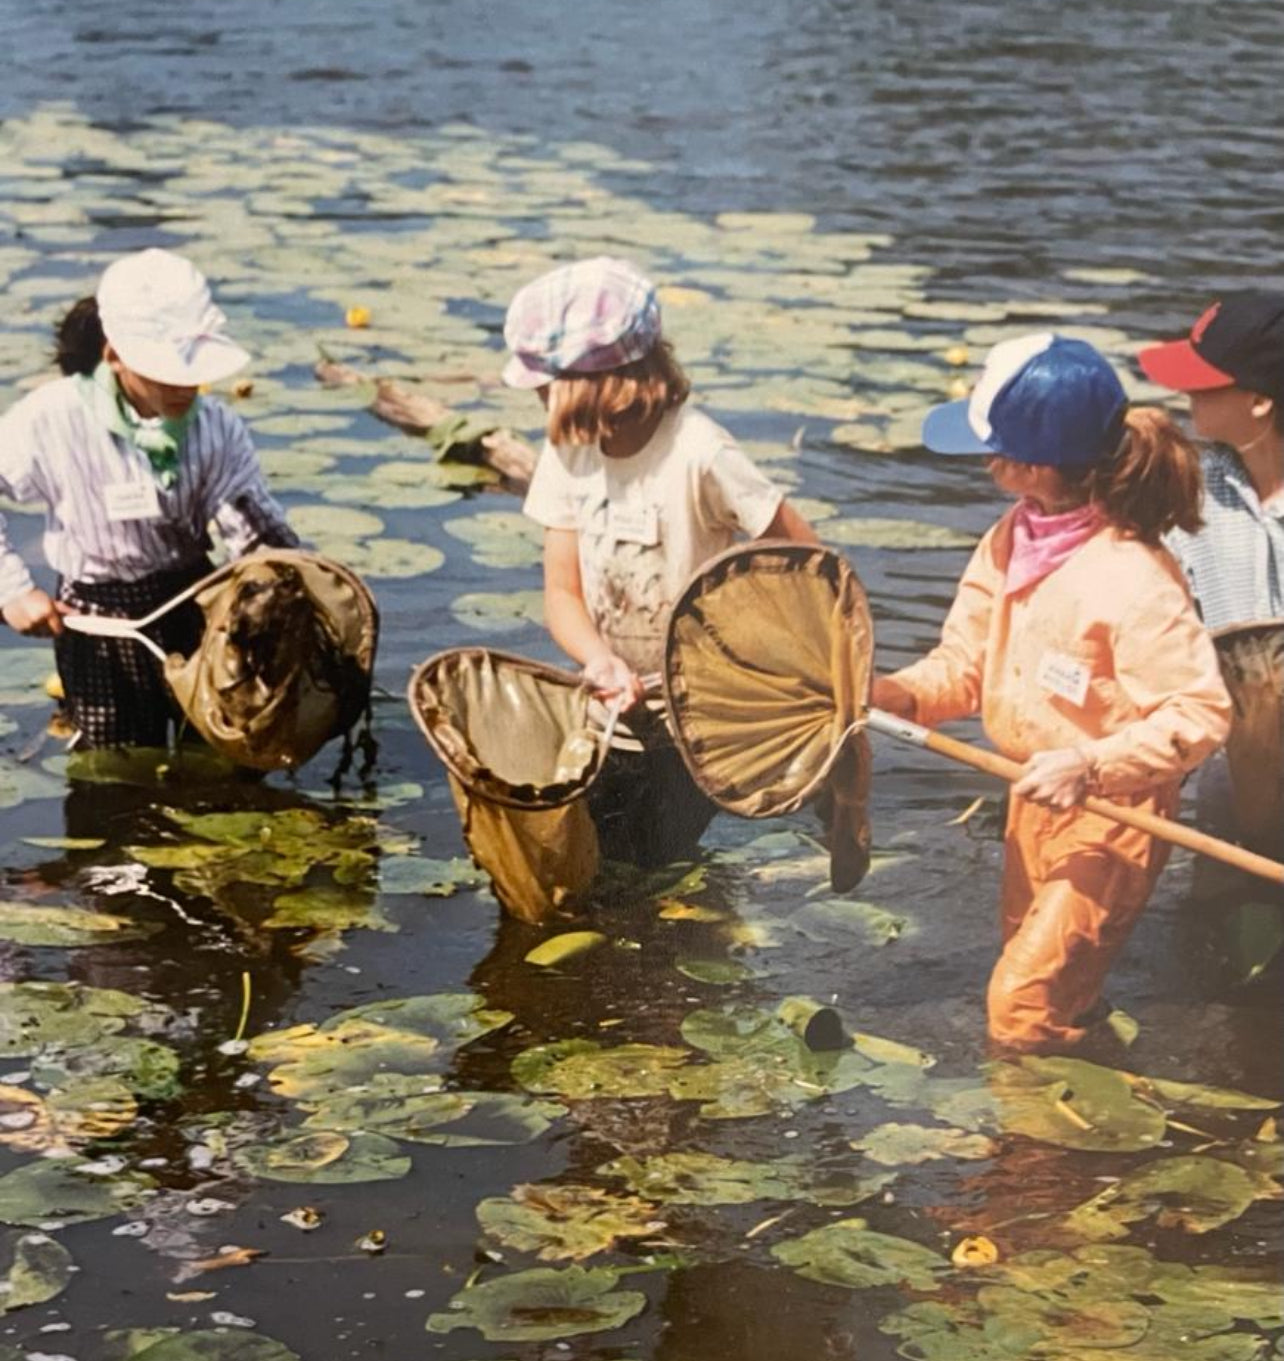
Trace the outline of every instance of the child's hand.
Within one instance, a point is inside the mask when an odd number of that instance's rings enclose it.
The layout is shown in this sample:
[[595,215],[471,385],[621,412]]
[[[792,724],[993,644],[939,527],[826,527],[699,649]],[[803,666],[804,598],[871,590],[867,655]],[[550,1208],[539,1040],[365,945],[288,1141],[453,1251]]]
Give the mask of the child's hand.
[[2,611],[4,622],[19,633],[35,636],[55,636],[63,632],[62,615],[75,613],[70,607],[53,599],[44,591],[38,588],[33,588],[12,601]]
[[1013,785],[1013,793],[1034,803],[1060,810],[1065,810],[1080,804],[1088,794],[1092,771],[1091,763],[1085,753],[1073,748],[1066,748],[1035,753],[1024,765],[1022,777]]
[[601,700],[610,701],[623,694],[624,698],[623,708],[627,710],[643,698],[644,688],[638,676],[625,661],[613,653],[602,653],[585,664],[583,674],[586,682]]

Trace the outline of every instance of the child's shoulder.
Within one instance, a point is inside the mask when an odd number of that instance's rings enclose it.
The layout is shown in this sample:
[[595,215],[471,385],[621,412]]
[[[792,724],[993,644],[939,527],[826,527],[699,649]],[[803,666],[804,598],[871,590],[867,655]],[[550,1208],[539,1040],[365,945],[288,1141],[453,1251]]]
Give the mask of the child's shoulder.
[[79,393],[80,378],[73,375],[48,379],[23,395],[5,413],[5,423],[11,427],[25,423],[33,423],[48,417],[63,414],[69,411],[83,409],[83,402]]

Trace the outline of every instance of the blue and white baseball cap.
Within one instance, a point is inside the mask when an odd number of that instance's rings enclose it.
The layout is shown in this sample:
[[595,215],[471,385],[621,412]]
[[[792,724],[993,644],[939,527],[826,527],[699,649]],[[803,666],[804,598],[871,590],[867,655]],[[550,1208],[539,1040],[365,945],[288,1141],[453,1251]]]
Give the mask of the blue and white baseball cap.
[[998,455],[1028,464],[1071,467],[1091,465],[1114,450],[1122,436],[1127,398],[1119,378],[1104,357],[1088,343],[1043,332],[1002,342],[989,351],[980,378],[969,398],[934,407],[923,421],[922,439],[927,448],[938,453],[958,455]]

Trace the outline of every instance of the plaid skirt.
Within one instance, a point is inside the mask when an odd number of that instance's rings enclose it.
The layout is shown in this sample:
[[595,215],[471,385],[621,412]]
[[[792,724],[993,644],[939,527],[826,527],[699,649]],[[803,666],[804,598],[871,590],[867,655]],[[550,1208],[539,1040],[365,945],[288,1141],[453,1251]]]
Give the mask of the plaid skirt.
[[[180,720],[157,659],[134,640],[92,636],[65,629],[55,640],[56,663],[64,692],[65,711],[79,733],[72,743],[78,750],[125,746],[164,747],[168,742],[170,723]],[[135,581],[59,582],[57,598],[82,613],[128,618],[144,617],[213,570],[207,561],[182,570],[153,574]],[[204,617],[194,601],[186,601],[148,627],[147,631],[165,651],[190,655],[200,643]]]

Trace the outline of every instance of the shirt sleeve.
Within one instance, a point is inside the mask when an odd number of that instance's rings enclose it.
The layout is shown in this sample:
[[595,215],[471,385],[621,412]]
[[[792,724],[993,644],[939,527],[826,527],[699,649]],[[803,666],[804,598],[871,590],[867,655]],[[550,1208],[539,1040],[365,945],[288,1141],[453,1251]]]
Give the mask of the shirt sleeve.
[[[19,503],[45,500],[45,493],[38,481],[35,463],[36,450],[31,420],[26,402],[20,402],[0,419],[0,493]],[[0,610],[34,587],[34,582],[23,560],[11,546],[4,517],[0,514]]]
[[1177,575],[1160,570],[1153,591],[1144,592],[1119,625],[1113,639],[1115,679],[1143,715],[1110,735],[1083,744],[1083,749],[1095,764],[1098,789],[1107,796],[1140,790],[1177,777],[1196,766],[1224,742],[1229,732],[1232,707],[1220,670],[1214,646]]
[[699,491],[701,508],[706,519],[710,524],[732,528],[751,538],[759,538],[767,531],[784,498],[782,491],[772,483],[727,435],[702,459]]
[[941,642],[925,657],[889,677],[914,699],[914,720],[929,727],[978,713],[981,707],[984,666],[994,602],[1003,588],[1003,575],[994,559],[994,530],[990,531],[978,546],[966,568],[942,630]]
[[523,506],[523,513],[546,529],[577,529],[575,499],[573,493],[573,480],[563,458],[557,449],[546,440],[539,456]]
[[284,511],[268,491],[247,427],[239,417],[219,404],[213,408],[215,446],[212,475],[206,491],[205,518],[213,522],[232,555],[237,558],[259,547],[293,548],[298,546],[299,539],[288,523]]

